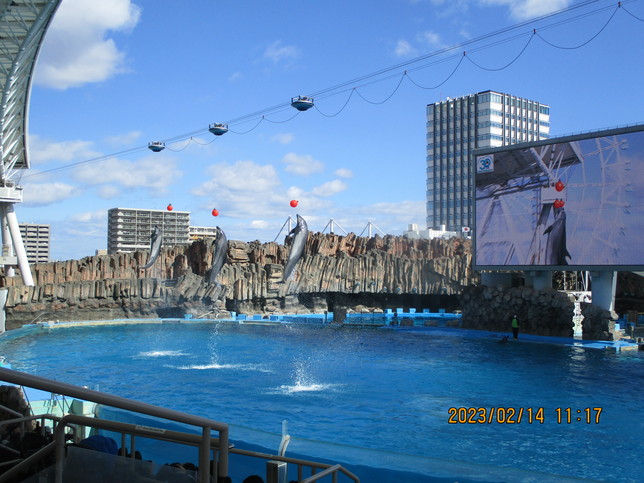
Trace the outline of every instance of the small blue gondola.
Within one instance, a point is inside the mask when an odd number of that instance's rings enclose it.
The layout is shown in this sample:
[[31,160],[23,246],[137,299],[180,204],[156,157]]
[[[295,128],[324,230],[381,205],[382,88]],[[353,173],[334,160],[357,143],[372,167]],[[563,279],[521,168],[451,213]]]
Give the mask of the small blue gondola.
[[214,123],[209,125],[209,130],[213,135],[219,136],[224,134],[229,131],[228,130],[228,125],[226,124],[218,123]]
[[313,107],[314,103],[313,98],[305,96],[299,96],[292,98],[291,106],[295,108],[300,111],[305,111]]
[[151,151],[155,152],[159,152],[165,149],[165,143],[160,141],[153,141],[148,143],[148,147]]

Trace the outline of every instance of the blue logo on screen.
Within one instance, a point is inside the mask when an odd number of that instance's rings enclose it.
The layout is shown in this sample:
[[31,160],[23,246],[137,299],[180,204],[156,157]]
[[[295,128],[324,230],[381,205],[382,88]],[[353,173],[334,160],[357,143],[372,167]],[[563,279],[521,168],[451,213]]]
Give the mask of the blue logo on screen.
[[477,156],[477,167],[476,172],[479,173],[494,172],[494,156],[492,155]]

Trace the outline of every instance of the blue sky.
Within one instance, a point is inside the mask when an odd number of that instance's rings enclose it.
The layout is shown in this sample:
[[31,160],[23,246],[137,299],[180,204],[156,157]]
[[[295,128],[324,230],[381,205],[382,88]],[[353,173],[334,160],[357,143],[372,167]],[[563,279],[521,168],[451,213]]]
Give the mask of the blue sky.
[[[171,202],[175,209],[190,211],[192,225],[222,227],[229,239],[272,241],[289,215],[302,214],[312,231],[321,231],[332,217],[345,230],[360,234],[370,221],[386,233],[401,234],[411,222],[425,226],[425,108],[428,103],[491,89],[537,100],[551,106],[551,135],[557,135],[644,122],[643,90],[644,5],[642,1],[612,2],[599,0],[540,22],[530,20],[575,4],[565,0],[440,0],[235,2],[147,0],[64,0],[46,37],[34,77],[30,108],[29,144],[32,167],[21,175],[25,201],[15,208],[20,222],[47,223],[52,227],[52,260],[80,258],[106,246],[107,210],[113,207],[164,209]],[[269,112],[270,107],[287,105],[291,97],[329,91],[316,98],[316,109],[298,114],[290,107]],[[399,67],[393,67],[521,23],[522,27]],[[248,122],[230,122],[230,133],[216,138],[207,131],[209,123],[233,121],[242,118]],[[148,141],[165,140],[169,149],[156,154],[146,149]],[[438,89],[421,89],[442,83],[461,61],[457,71]],[[502,68],[527,46],[523,54],[505,70],[491,70]],[[361,81],[350,82],[385,69],[386,73]],[[601,32],[584,47],[563,49],[550,46],[576,47]],[[300,200],[297,209],[288,206],[291,199]]]

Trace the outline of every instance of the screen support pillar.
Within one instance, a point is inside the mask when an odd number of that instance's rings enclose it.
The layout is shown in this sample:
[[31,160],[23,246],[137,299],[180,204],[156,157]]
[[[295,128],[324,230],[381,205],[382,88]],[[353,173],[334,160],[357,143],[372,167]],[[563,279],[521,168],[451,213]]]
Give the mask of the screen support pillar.
[[592,303],[597,306],[609,311],[614,311],[614,306],[617,276],[617,272],[611,271],[596,271],[591,273],[591,281]]

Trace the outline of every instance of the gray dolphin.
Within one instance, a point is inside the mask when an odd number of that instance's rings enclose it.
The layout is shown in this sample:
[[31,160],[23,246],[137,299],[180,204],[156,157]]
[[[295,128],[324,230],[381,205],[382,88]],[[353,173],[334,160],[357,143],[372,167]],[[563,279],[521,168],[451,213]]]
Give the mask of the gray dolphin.
[[208,283],[212,284],[216,283],[217,277],[227,259],[228,243],[227,237],[222,229],[217,226],[216,229],[216,237],[213,248],[213,262],[208,279]]
[[286,265],[284,270],[283,281],[288,280],[292,274],[297,264],[303,255],[308,236],[308,227],[304,219],[299,215],[297,215],[297,224],[291,231],[288,236],[293,236],[293,240]]
[[555,217],[553,223],[544,231],[544,235],[548,236],[546,244],[545,265],[568,265],[566,258],[572,258],[567,250],[566,241],[566,215],[563,207],[561,208],[553,208]]
[[142,270],[144,270],[150,267],[154,264],[160,253],[161,248],[163,240],[163,231],[157,226],[155,226],[150,238],[150,257],[147,264],[142,267],[138,267]]

